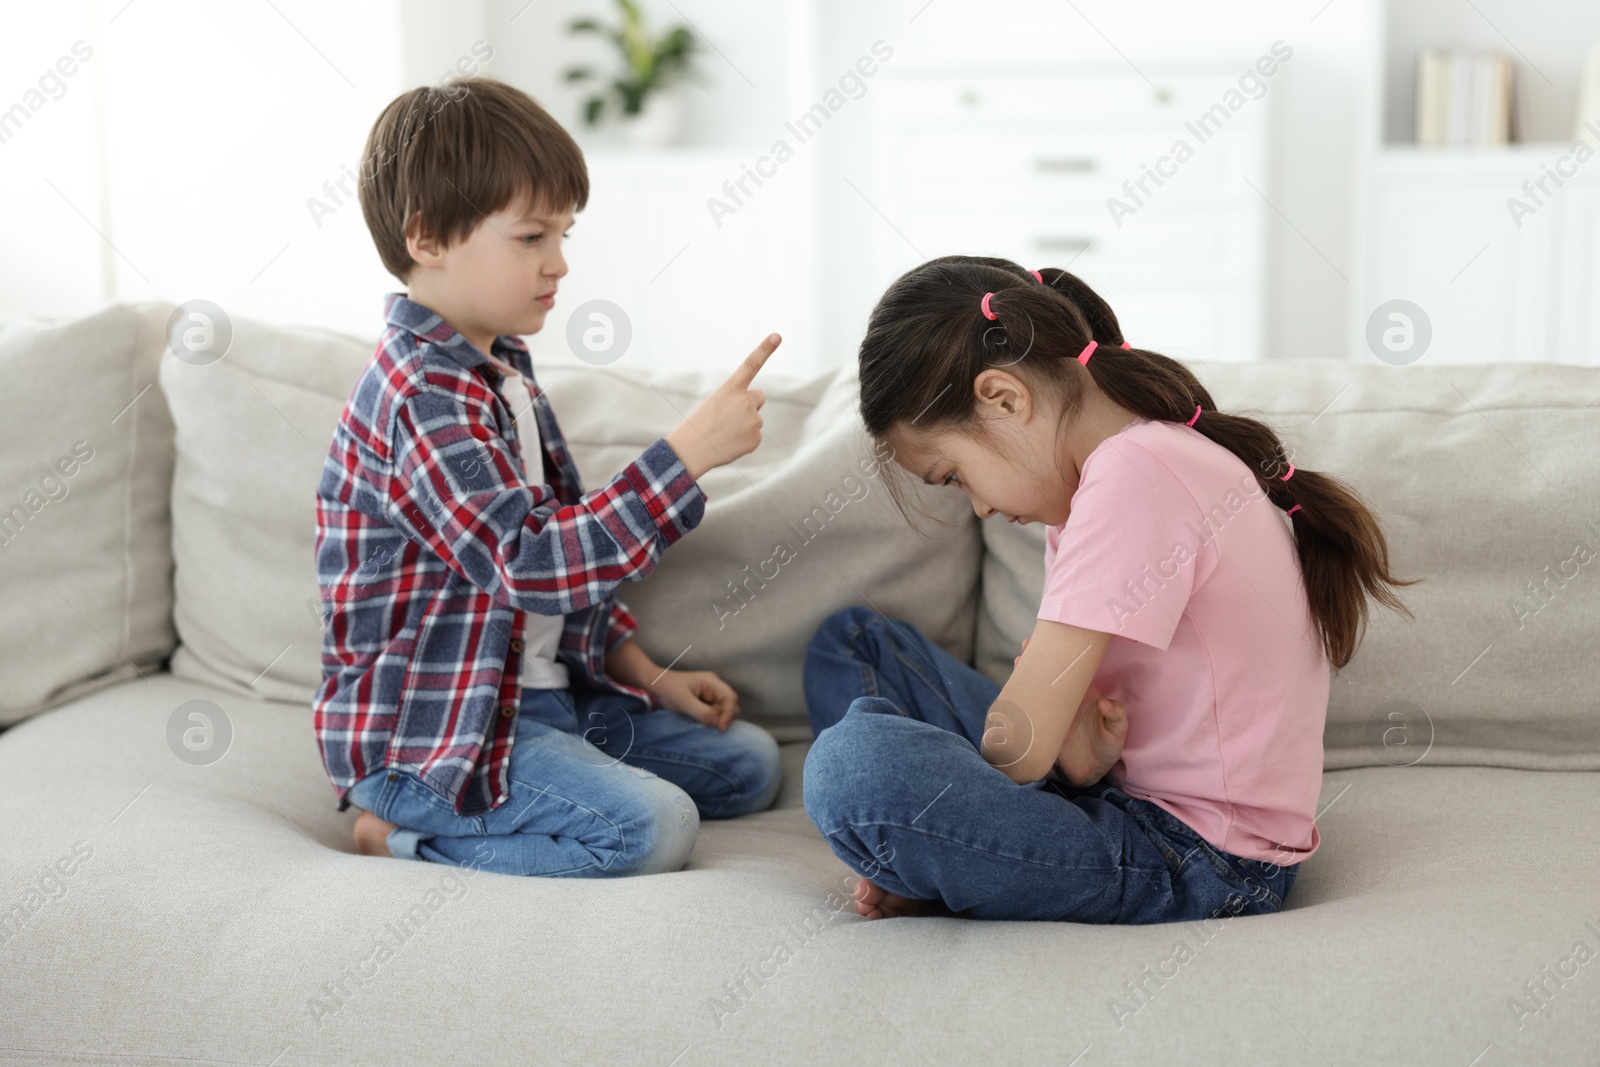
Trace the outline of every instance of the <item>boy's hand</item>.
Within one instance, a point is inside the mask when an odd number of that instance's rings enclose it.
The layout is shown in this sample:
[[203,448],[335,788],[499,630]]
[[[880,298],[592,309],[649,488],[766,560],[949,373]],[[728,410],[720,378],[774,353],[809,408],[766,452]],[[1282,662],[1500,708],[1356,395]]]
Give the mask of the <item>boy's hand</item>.
[[763,419],[759,412],[766,398],[762,390],[750,387],[754,377],[781,341],[779,335],[771,334],[759,344],[726,381],[701,402],[682,424],[667,435],[666,440],[683,463],[691,477],[697,480],[708,471],[749,454],[760,444]]
[[735,690],[711,671],[684,671],[666,670],[653,685],[647,687],[654,697],[665,707],[723,731],[739,713],[738,700]]
[[1056,760],[1056,765],[1072,786],[1085,787],[1099,781],[1119,759],[1126,740],[1128,725],[1123,702],[1104,697],[1091,683]]

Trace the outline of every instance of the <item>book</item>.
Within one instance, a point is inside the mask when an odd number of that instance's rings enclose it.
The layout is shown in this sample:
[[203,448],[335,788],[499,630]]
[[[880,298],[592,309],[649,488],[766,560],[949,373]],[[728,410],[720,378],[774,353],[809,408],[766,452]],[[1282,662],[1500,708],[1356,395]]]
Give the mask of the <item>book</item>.
[[1415,135],[1417,144],[1440,146],[1471,146],[1507,144],[1516,138],[1513,107],[1514,71],[1509,59],[1501,53],[1475,50],[1430,48],[1419,51],[1416,73]]

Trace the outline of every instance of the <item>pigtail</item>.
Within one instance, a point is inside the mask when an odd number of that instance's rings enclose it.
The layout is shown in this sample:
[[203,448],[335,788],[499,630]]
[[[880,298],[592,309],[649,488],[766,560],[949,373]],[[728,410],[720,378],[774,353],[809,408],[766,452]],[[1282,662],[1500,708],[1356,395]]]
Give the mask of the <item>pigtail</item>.
[[[1360,643],[1369,615],[1369,598],[1412,618],[1394,590],[1421,581],[1400,579],[1391,572],[1387,540],[1375,515],[1353,487],[1335,476],[1295,465],[1275,431],[1262,421],[1242,415],[1217,411],[1206,396],[1201,402],[1202,412],[1194,428],[1235,454],[1248,466],[1270,501],[1288,513],[1294,530],[1294,542],[1311,611],[1321,634],[1324,652],[1336,671],[1350,661]],[[1121,354],[1136,362],[1154,355],[1136,350]]]
[[1100,346],[1119,347],[1125,342],[1117,317],[1108,303],[1079,278],[1065,270],[1054,268],[1044,268],[1039,271],[1045,284],[1077,306],[1088,324],[1093,338]]

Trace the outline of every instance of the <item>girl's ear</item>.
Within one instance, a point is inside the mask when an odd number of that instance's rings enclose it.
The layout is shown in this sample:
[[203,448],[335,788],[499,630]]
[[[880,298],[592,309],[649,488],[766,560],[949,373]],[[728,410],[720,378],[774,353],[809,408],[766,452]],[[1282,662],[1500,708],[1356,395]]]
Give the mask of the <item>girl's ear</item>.
[[975,378],[973,388],[979,417],[1010,417],[1027,414],[1031,409],[1031,392],[1019,378],[1001,369],[990,368],[983,371]]

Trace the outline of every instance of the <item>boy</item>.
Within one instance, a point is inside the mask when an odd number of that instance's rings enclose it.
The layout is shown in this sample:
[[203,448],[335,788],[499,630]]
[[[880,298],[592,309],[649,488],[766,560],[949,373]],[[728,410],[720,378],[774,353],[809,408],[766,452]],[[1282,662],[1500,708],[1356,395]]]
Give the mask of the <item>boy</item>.
[[359,806],[355,838],[359,851],[533,875],[589,877],[675,871],[687,860],[701,819],[765,810],[775,798],[780,778],[776,743],[768,732],[741,719],[735,692],[715,674],[658,667],[633,639],[637,623],[613,593],[619,583],[649,574],[665,548],[699,523],[705,502],[697,478],[752,451],[760,441],[762,392],[749,383],[780,340],[772,334],[682,423],[601,488],[584,494],[553,412],[536,382],[522,335],[540,330],[566,268],[560,244],[589,191],[582,153],[564,129],[523,92],[490,78],[404,92],[381,113],[367,140],[359,181],[359,202],[384,264],[409,290],[386,295],[387,328],[341,415],[318,487],[317,569],[330,615],[323,646],[324,680],[313,701],[319,746],[342,809]]

